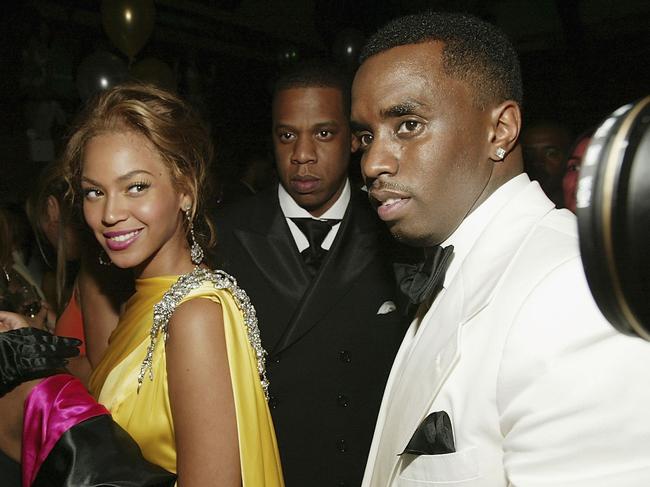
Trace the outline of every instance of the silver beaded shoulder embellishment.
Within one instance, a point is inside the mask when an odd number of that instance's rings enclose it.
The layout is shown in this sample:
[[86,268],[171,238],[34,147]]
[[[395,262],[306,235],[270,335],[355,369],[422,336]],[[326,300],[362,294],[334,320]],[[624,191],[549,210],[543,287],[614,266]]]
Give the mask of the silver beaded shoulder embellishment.
[[168,340],[168,329],[169,321],[174,311],[183,298],[206,281],[211,282],[216,289],[228,290],[233,297],[238,308],[242,311],[248,339],[255,353],[257,361],[257,369],[264,394],[267,401],[269,383],[266,375],[265,362],[267,353],[262,346],[255,310],[246,292],[238,286],[236,280],[228,274],[219,270],[212,270],[196,267],[192,272],[182,275],[165,293],[160,301],[153,307],[153,322],[150,333],[150,342],[138,375],[138,393],[148,370],[150,380],[153,380],[153,356],[158,338],[162,331],[164,342]]

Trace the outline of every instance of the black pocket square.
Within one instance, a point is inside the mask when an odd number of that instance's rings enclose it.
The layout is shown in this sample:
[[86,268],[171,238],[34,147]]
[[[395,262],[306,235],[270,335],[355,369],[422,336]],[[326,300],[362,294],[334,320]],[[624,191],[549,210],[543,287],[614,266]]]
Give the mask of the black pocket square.
[[438,411],[430,414],[422,421],[411,438],[402,454],[407,453],[417,455],[432,455],[450,453],[456,452],[455,448],[451,421],[448,414],[444,411]]

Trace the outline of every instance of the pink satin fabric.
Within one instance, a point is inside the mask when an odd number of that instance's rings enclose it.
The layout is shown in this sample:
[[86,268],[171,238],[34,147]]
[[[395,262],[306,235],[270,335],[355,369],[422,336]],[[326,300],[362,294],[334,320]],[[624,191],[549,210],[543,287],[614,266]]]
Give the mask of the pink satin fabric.
[[104,414],[109,414],[105,407],[95,401],[79,380],[68,374],[62,374],[45,378],[40,384],[33,388],[25,402],[23,429],[22,454],[22,487],[29,487],[36,477],[41,465],[62,435],[73,426],[86,420]]

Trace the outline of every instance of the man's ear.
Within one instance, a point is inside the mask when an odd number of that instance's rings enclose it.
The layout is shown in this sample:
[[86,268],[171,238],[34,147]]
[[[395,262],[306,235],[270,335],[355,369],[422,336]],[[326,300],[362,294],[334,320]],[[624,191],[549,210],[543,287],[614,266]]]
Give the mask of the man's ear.
[[490,117],[491,124],[490,139],[490,151],[489,158],[496,162],[503,160],[511,151],[515,146],[518,139],[521,126],[521,113],[519,105],[514,100],[507,100],[492,109]]
[[355,153],[359,148],[360,147],[360,143],[358,137],[353,133],[351,133],[351,153]]

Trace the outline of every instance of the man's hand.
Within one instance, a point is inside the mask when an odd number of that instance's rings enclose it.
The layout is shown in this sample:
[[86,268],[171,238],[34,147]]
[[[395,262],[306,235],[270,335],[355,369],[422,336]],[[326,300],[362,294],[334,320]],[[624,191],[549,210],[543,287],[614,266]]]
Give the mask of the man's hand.
[[[21,383],[31,380],[52,375],[60,371],[67,363],[66,359],[78,356],[80,341],[74,338],[58,337],[44,331],[33,328],[24,327],[0,333],[0,397],[8,392]],[[0,321],[5,327],[21,323],[21,315],[7,316],[14,314],[0,312]]]

